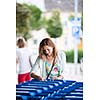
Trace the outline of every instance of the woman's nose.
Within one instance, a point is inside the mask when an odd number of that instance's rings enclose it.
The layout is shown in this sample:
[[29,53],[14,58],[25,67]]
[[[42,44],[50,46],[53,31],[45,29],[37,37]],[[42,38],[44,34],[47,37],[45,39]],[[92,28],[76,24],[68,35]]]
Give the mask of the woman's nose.
[[46,54],[47,53],[50,51],[46,50]]

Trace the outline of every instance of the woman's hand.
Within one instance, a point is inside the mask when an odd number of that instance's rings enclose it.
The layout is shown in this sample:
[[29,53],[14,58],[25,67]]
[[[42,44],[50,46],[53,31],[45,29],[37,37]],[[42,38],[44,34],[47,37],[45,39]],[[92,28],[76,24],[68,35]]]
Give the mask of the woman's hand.
[[61,74],[58,78],[57,76],[57,79],[63,79],[64,78]]
[[44,80],[41,76],[39,76],[33,73],[31,73],[31,77],[37,80],[45,81]]
[[43,78],[39,76],[38,75],[36,79],[39,80],[44,81],[44,78]]
[[56,80],[59,79],[57,80],[63,79],[63,76],[60,75],[59,77],[55,76],[52,76],[52,80]]
[[57,78],[57,76],[52,76],[52,80],[56,80]]

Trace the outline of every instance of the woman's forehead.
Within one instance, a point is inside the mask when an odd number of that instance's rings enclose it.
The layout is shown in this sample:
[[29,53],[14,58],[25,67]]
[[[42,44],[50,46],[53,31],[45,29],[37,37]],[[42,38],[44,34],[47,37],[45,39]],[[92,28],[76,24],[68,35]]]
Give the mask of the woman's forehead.
[[49,48],[53,48],[50,46],[43,46],[44,49]]

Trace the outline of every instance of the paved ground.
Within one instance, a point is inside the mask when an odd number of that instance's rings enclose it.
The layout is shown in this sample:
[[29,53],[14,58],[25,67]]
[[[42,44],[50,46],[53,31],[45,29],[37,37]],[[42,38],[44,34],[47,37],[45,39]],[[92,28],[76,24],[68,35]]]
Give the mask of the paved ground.
[[71,63],[67,63],[65,68],[65,72],[64,76],[66,80],[70,80],[83,81],[83,70],[82,67],[84,67],[80,64],[74,65],[76,64]]

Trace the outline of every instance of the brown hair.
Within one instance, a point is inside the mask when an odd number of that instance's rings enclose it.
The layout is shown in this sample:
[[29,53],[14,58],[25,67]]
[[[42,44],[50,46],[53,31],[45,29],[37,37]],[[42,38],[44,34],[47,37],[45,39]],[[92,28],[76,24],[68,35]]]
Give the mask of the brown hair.
[[17,45],[19,48],[23,48],[25,45],[25,43],[23,39],[21,38],[20,37],[17,41]]
[[55,59],[57,55],[57,50],[55,45],[50,38],[46,38],[44,39],[40,42],[39,49],[39,53],[40,59],[43,54],[43,47],[45,46],[49,46],[53,47],[53,55],[52,55]]

